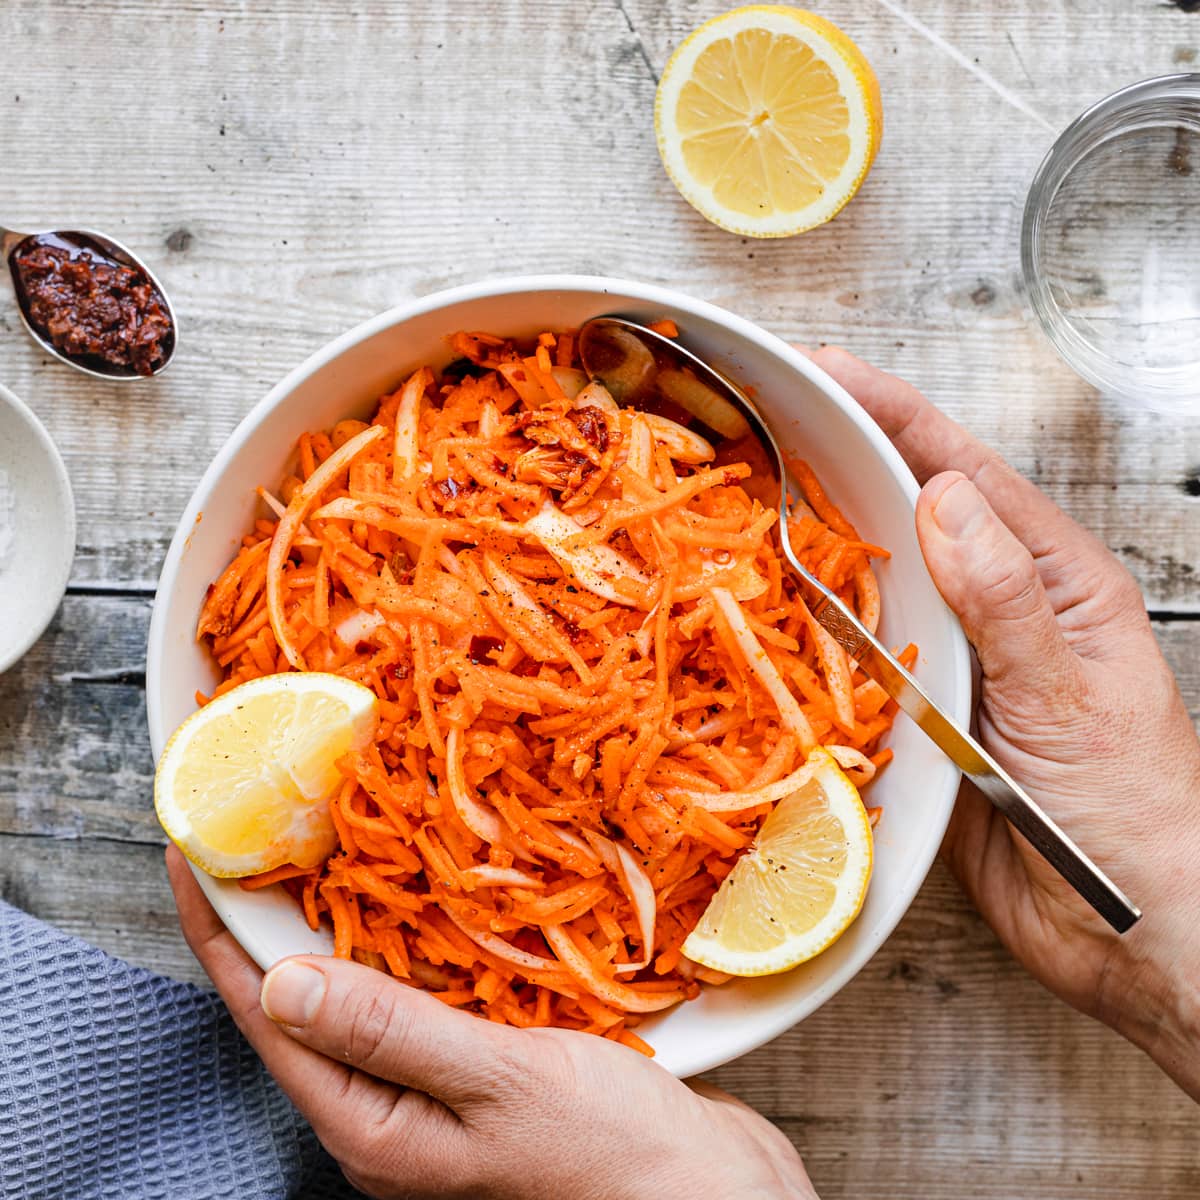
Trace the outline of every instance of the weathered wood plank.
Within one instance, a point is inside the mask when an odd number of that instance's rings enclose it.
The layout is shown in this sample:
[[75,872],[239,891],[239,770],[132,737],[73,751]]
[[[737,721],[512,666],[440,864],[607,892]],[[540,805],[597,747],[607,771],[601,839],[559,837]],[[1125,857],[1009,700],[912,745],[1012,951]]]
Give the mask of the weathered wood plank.
[[[0,122],[9,162],[12,223],[91,222],[130,240],[159,264],[184,321],[184,349],[168,377],[135,389],[87,381],[41,358],[21,334],[10,304],[0,314],[0,374],[44,416],[68,456],[82,518],[75,581],[152,583],[175,520],[203,466],[243,413],[284,372],[338,331],[388,305],[457,281],[526,270],[606,271],[663,281],[745,312],[790,339],[839,341],[911,377],[1017,463],[1122,554],[1157,607],[1195,608],[1200,503],[1185,490],[1200,464],[1200,429],[1101,402],[1059,362],[1023,310],[1015,250],[1025,186],[1050,137],[887,10],[838,0],[824,9],[860,39],[880,72],[889,116],[884,148],[865,191],[836,223],[793,241],[749,245],[706,224],[676,196],[658,164],[649,117],[653,77],[685,30],[713,11],[708,3],[576,7],[567,22],[521,0],[481,4],[468,13],[388,5],[263,6],[229,12],[208,3],[162,10],[123,0],[109,4],[9,5],[0,15],[0,38],[13,49]],[[1058,125],[1099,94],[1133,77],[1167,69],[1197,41],[1194,21],[1170,5],[1143,4],[1134,22],[1121,0],[1047,13],[1013,0],[978,14],[944,3],[912,6],[925,20]],[[134,141],[127,137],[127,73],[104,74],[134,42],[140,46],[139,84],[159,96]],[[93,130],[64,160],[45,130],[74,127],[84,87]],[[1089,46],[1085,74],[1065,47]],[[20,52],[53,40],[56,56]]]
[[144,669],[150,602],[116,597],[68,596],[45,636],[17,667],[0,677],[0,833],[33,833],[59,838],[94,838],[161,843],[163,838],[152,808],[153,769],[145,714]]
[[10,903],[124,959],[160,973],[199,983],[206,980],[183,940],[167,881],[161,847],[90,838],[69,840],[0,832],[0,895]]

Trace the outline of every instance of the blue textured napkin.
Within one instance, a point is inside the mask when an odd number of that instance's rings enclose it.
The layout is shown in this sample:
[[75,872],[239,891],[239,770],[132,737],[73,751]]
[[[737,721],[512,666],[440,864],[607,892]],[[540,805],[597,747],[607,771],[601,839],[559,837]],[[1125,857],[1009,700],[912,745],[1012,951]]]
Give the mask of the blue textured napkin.
[[218,997],[207,991],[136,968],[60,932],[0,901],[0,1196],[5,1200],[270,1200],[336,1200],[357,1195],[240,1034]]

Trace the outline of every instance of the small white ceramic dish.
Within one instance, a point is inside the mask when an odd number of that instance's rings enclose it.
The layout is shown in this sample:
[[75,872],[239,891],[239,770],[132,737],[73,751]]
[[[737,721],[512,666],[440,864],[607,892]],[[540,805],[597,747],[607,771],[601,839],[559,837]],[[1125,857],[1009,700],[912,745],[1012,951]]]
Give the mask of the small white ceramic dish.
[[75,511],[70,483],[61,455],[37,416],[8,389],[0,386],[0,674],[16,663],[39,638],[52,619],[65,592],[75,549]]
[[[675,319],[688,346],[752,390],[785,450],[811,461],[827,490],[869,540],[889,547],[894,556],[879,568],[885,641],[921,647],[916,673],[936,701],[965,726],[971,686],[966,638],[925,571],[912,524],[917,484],[890,443],[856,403],[822,371],[779,339],[729,312],[660,287],[595,277],[554,276],[497,280],[441,292],[383,314],[333,341],[285,378],[250,412],[205,473],[179,525],[164,564],[150,630],[147,667],[148,712],[153,750],[160,755],[170,733],[194,708],[194,691],[210,689],[218,678],[215,666],[195,638],[196,620],[208,586],[226,566],[258,510],[254,487],[279,481],[301,432],[326,428],[346,416],[369,416],[378,398],[420,365],[444,366],[452,357],[447,336],[461,329],[520,335],[579,325],[592,316],[615,311],[640,320]],[[896,757],[869,794],[885,811],[878,833],[875,873],[862,914],[834,948],[788,975],[731,982],[638,1027],[665,1068],[684,1077],[712,1068],[772,1039],[827,1001],[865,965],[905,913],[933,861],[953,805],[959,773],[915,727],[902,718],[890,736]],[[197,876],[219,914],[251,956],[265,968],[287,954],[330,951],[330,938],[309,930],[293,902],[277,888],[251,893],[198,872]]]

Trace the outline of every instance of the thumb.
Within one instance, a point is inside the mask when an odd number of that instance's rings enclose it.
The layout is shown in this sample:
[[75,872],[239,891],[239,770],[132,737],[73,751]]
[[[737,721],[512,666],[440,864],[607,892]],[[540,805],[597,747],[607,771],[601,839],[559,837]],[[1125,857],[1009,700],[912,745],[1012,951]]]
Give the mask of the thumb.
[[1074,658],[1060,630],[1031,553],[1002,522],[973,483],[959,471],[938,474],[925,485],[917,504],[917,531],[928,568],[943,597],[958,616],[977,654],[984,677],[994,684],[1011,684],[1024,693],[1061,695],[1065,677],[1073,673]]
[[434,997],[368,967],[332,957],[302,956],[283,960],[265,974],[259,999],[264,1012],[295,1040],[335,1060],[383,1079],[427,1093],[453,1109],[488,1096],[497,1081],[497,1063],[506,1061],[502,1049],[495,1046],[499,1028],[452,1009]]

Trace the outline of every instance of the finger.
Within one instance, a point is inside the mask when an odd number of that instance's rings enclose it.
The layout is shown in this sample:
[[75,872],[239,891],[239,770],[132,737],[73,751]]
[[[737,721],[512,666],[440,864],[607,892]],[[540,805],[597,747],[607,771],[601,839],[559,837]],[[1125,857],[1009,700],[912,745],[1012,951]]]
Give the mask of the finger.
[[1062,690],[1076,680],[1079,665],[1062,634],[1030,553],[997,516],[977,487],[960,472],[947,472],[932,479],[923,490],[917,504],[917,531],[930,573],[946,601],[959,617],[976,651],[985,679],[1000,685],[1010,684],[1009,695],[1036,696],[1074,694]]
[[172,845],[167,852],[167,868],[185,938],[217,989],[242,1033],[262,1058],[269,1071],[317,1131],[319,1137],[336,1156],[339,1152],[339,1128],[349,1112],[360,1123],[371,1124],[387,1119],[397,1100],[397,1092],[293,1040],[264,1013],[259,1001],[263,973],[239,945],[206,899],[182,854]]
[[470,1015],[453,1010],[435,998],[363,965],[332,958],[301,956],[276,964],[263,980],[262,1007],[299,1043],[378,1077],[429,1093],[457,1112],[492,1099],[503,1085],[501,1066],[509,1061],[509,1045],[497,1028]]

